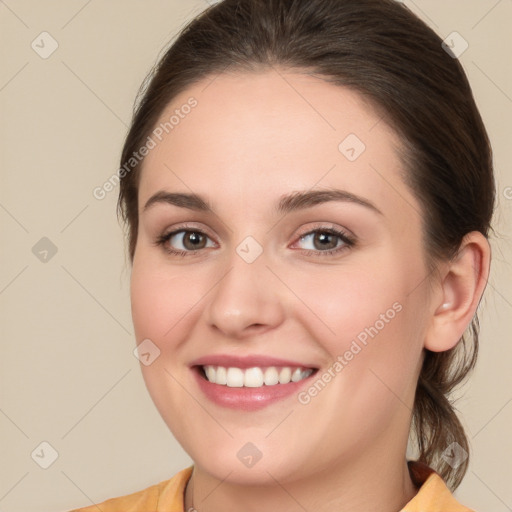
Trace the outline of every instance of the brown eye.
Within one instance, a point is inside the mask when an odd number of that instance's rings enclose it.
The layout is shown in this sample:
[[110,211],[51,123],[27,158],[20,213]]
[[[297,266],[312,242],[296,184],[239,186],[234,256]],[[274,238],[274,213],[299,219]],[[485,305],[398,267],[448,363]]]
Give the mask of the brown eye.
[[182,238],[182,242],[185,249],[190,250],[194,250],[201,249],[206,247],[206,242],[207,238],[204,234],[196,232],[190,231],[185,231]]
[[160,237],[156,240],[156,244],[163,246],[167,253],[184,255],[188,252],[192,253],[199,250],[216,246],[215,245],[212,240],[203,232],[196,230],[189,230],[181,229],[167,234]]
[[311,254],[321,255],[325,256],[332,255],[339,253],[354,246],[356,242],[354,238],[343,231],[339,231],[332,228],[326,229],[319,228],[311,231],[301,236],[299,242],[300,248]]
[[333,249],[337,247],[338,241],[339,236],[331,233],[325,232],[315,232],[313,239],[313,244],[316,249],[320,250],[324,250]]

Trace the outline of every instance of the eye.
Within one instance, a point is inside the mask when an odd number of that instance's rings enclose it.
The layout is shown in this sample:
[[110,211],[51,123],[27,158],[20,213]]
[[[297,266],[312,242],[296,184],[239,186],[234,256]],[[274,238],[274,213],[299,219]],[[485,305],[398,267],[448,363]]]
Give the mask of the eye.
[[199,230],[183,229],[179,229],[163,235],[157,239],[156,244],[163,246],[166,251],[171,254],[186,255],[195,251],[216,246],[213,242],[206,234]]
[[302,245],[301,248],[311,254],[320,255],[330,255],[347,249],[355,245],[355,239],[343,231],[332,228],[320,228],[311,231],[301,236],[296,245]]
[[[302,235],[296,243],[308,255],[321,256],[332,255],[348,249],[355,245],[356,241],[354,237],[340,230],[331,227],[327,228],[324,227],[312,230]],[[186,228],[181,227],[159,237],[155,240],[155,245],[160,246],[169,254],[180,256],[196,255],[200,250],[209,248],[216,247],[215,242],[205,233],[199,229]]]

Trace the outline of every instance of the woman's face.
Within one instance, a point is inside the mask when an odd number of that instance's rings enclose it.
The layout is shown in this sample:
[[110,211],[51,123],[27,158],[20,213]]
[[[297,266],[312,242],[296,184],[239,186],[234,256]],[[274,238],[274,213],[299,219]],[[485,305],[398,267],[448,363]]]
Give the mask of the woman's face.
[[358,94],[305,74],[270,71],[252,74],[220,75],[201,81],[178,96],[160,117],[163,125],[152,134],[139,185],[139,228],[131,280],[132,310],[137,343],[143,342],[142,372],[150,393],[163,419],[198,467],[216,477],[242,483],[286,482],[325,470],[404,457],[425,332],[431,314],[418,201],[399,176],[403,171],[397,151],[401,140]]

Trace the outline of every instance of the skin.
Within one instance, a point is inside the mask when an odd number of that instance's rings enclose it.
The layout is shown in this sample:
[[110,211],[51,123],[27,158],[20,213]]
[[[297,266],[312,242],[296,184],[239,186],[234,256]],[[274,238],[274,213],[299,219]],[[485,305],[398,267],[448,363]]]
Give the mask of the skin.
[[[487,240],[477,232],[467,235],[457,261],[440,263],[438,274],[428,275],[422,232],[420,202],[401,179],[400,138],[358,94],[305,74],[275,69],[249,74],[224,74],[199,82],[176,97],[161,116],[164,121],[192,95],[199,103],[145,158],[139,191],[139,230],[131,277],[132,312],[137,342],[150,338],[161,354],[150,366],[140,366],[150,394],[166,424],[194,461],[194,471],[186,490],[185,507],[204,512],[243,510],[397,512],[417,494],[406,465],[406,450],[416,385],[425,348],[440,351],[453,347],[472,318],[485,285],[490,260]],[[258,411],[247,412],[225,408],[209,401],[199,388],[188,365],[197,357],[214,354],[262,354],[302,361],[324,373],[366,327],[371,326],[397,302],[402,310],[305,406],[294,395]],[[334,189],[346,190],[372,202],[382,213],[353,202],[330,201],[283,215],[273,210],[280,198],[290,192]],[[170,255],[154,240],[184,223],[207,234],[210,245],[191,256]],[[309,232],[333,227],[346,231],[356,239],[355,245],[333,255],[323,255],[310,236],[305,242],[299,238]],[[145,202],[159,190],[198,194],[210,203],[211,211],[199,212],[168,204],[156,204],[144,211]],[[351,163],[337,147],[351,133],[363,141],[367,149]],[[258,241],[264,252],[250,265],[235,250],[248,235]],[[263,454],[257,464],[248,469],[236,454],[249,441]],[[173,248],[184,249],[177,238]]]

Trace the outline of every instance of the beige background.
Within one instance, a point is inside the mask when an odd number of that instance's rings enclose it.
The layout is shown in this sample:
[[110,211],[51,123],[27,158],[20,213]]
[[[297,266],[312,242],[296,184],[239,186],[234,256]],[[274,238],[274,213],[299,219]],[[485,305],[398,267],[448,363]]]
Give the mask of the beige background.
[[[61,511],[141,489],[168,478],[191,461],[172,437],[147,394],[133,350],[134,341],[129,302],[129,270],[124,253],[122,232],[115,215],[117,189],[100,202],[91,193],[115,172],[138,86],[162,49],[184,23],[207,6],[206,0],[101,1],[97,0],[66,1],[2,0],[0,6],[2,64],[0,70],[1,161],[0,220],[2,243],[0,269],[1,356],[0,361],[0,512]],[[510,122],[512,118],[512,75],[510,63],[512,14],[512,0],[405,0],[406,5],[428,22],[443,38],[457,30],[470,44],[462,59],[494,146],[498,188],[492,274],[482,306],[482,344],[478,368],[458,405],[474,449],[470,470],[456,494],[459,499],[479,511],[502,512],[512,510],[512,443],[510,434],[512,422],[511,332],[512,309],[510,215],[512,210]],[[56,51],[45,60],[30,47],[33,40],[41,46],[39,34],[45,30],[59,43]],[[45,236],[57,247],[57,254],[49,253],[45,264],[31,250]],[[59,455],[47,470],[37,464],[50,461],[51,450],[40,443],[46,440]],[[52,47],[46,35],[45,51]]]

